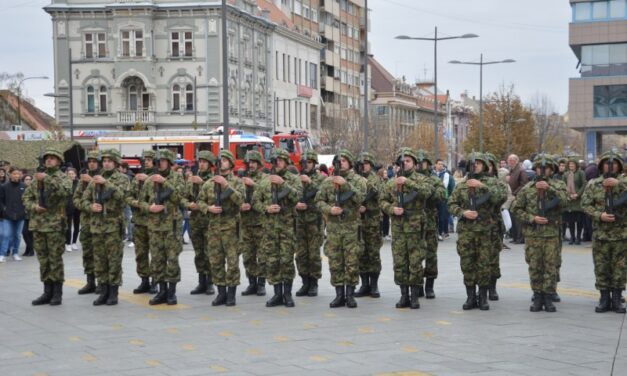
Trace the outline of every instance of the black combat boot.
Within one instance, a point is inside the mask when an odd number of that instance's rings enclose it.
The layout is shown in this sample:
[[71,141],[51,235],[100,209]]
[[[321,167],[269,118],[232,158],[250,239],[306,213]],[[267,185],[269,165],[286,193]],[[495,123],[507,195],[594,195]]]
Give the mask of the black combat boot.
[[336,293],[336,297],[332,301],[330,304],[330,308],[333,308],[342,307],[346,305],[345,293],[345,289],[343,285],[341,286],[335,286]]
[[466,286],[467,298],[466,302],[463,305],[463,310],[469,310],[473,309],[477,307],[477,298],[476,293],[475,286]]
[[198,285],[192,290],[190,292],[191,295],[203,294],[206,293],[207,287],[207,276],[199,272],[198,277]]
[[95,280],[95,276],[92,274],[87,274],[87,282],[82,288],[78,290],[78,294],[81,295],[87,294],[94,293],[96,288]]
[[530,307],[530,312],[537,312],[542,311],[542,304],[543,306],[542,300],[542,296],[541,292],[535,291],[534,292],[534,296],[532,300],[533,302]]
[[487,298],[488,292],[488,288],[486,287],[480,287],[479,290],[479,300],[478,305],[480,310],[489,310],[488,297]]
[[314,297],[318,295],[318,279],[314,277],[309,277],[309,289],[307,295],[310,297]]
[[379,273],[371,273],[370,276],[370,297],[373,298],[379,298],[380,294],[378,286]]
[[215,294],[215,291],[211,275],[207,275],[206,277],[207,287],[205,294],[207,295],[211,295]]
[[420,285],[413,285],[415,286],[411,286],[410,299],[410,308],[413,309],[419,309],[420,307],[418,295],[420,289]]
[[613,290],[612,288],[612,308],[614,312],[619,313],[626,313],[626,309],[625,304],[621,302],[622,296],[622,289],[618,289],[614,288]]
[[133,290],[133,294],[139,294],[146,293],[150,292],[151,288],[150,282],[148,277],[141,277],[141,282],[139,286],[137,288]]
[[355,308],[357,307],[357,303],[355,299],[355,286],[346,286],[346,291],[345,295],[346,305],[349,308]]
[[243,296],[254,295],[257,293],[257,278],[255,277],[250,277],[248,278],[249,284],[245,290],[241,292],[242,297]]
[[282,305],[284,304],[283,299],[283,284],[281,283],[275,283],[273,286],[274,291],[274,295],[271,298],[271,299],[266,302],[266,307],[273,307],[277,306]]
[[257,280],[257,288],[256,295],[259,296],[265,296],[266,294],[265,282],[266,282],[265,278],[261,277],[260,276]]
[[158,283],[159,289],[158,293],[149,301],[149,305],[154,305],[163,304],[167,302],[167,282],[160,282]]
[[169,284],[168,282],[167,297],[167,302],[166,300],[167,305],[176,305],[177,303],[176,288],[177,283],[175,282],[170,282]]
[[556,312],[556,308],[553,303],[553,298],[551,293],[544,293],[542,294],[543,298],[544,310],[547,312]]
[[417,286],[419,287],[417,291],[418,293],[418,297],[424,297],[425,295],[424,286],[425,285],[421,284]]
[[556,291],[555,293],[551,294],[552,301],[555,302],[561,302],[561,298]]
[[308,294],[310,288],[310,284],[311,282],[309,277],[304,275],[302,275],[301,274],[302,284],[301,288],[294,294],[298,297],[309,295]]
[[98,295],[102,292],[102,284],[97,284],[95,289],[94,293]]
[[355,291],[354,297],[358,298],[360,297],[369,296],[371,292],[370,278],[370,274],[366,273],[360,275],[361,280],[362,282],[360,287],[356,293]]
[[218,306],[223,305],[226,303],[227,297],[226,286],[219,286],[218,284],[218,294],[214,300],[211,302],[212,306]]
[[406,285],[400,285],[401,296],[400,299],[396,304],[396,308],[406,308],[410,306],[409,291],[409,287]]
[[599,303],[595,308],[595,312],[599,313],[608,312],[610,309],[610,290],[608,289],[599,290],[601,295],[600,298]]
[[106,301],[106,305],[110,306],[119,304],[118,303],[118,290],[119,286],[115,285],[110,285],[109,288],[108,296]]
[[43,294],[34,300],[32,301],[32,305],[37,306],[47,304],[49,304],[52,297],[52,283],[48,282],[44,282],[44,289]]
[[226,306],[235,306],[236,304],[236,291],[237,287],[235,286],[228,286],[227,289],[227,293]]
[[105,284],[101,284],[101,291],[98,297],[93,301],[93,305],[96,306],[100,306],[106,304],[106,303],[108,299],[109,289],[109,285]]
[[424,291],[426,299],[433,299],[435,298],[434,287],[434,283],[435,279],[433,278],[427,278],[426,281],[425,287],[425,291]]
[[57,282],[53,283],[52,297],[50,300],[50,305],[53,306],[61,305],[62,303],[62,292],[63,282]]
[[154,278],[152,278],[150,285],[149,293],[152,294],[157,294],[158,292],[158,285],[157,280],[156,282]]
[[284,282],[283,287],[284,287],[283,296],[284,305],[287,307],[294,307],[295,305],[294,301],[292,297],[292,285],[293,281],[292,280],[288,280]]
[[491,301],[497,301],[499,300],[499,296],[497,292],[496,287],[497,279],[495,278],[493,278],[490,283],[488,291],[489,299]]

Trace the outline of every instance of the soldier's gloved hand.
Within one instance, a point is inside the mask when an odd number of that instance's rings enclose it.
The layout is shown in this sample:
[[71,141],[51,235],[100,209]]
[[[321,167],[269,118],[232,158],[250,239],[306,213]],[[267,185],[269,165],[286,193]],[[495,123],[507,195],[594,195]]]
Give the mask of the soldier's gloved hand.
[[340,207],[333,206],[330,211],[331,214],[337,216],[342,214],[343,213],[343,209]]
[[398,185],[404,185],[407,179],[403,176],[400,176],[395,178],[395,184]]
[[270,175],[270,180],[272,184],[280,185],[284,184],[284,179],[277,175]]
[[89,183],[92,179],[88,174],[81,174],[80,177],[80,181],[85,183]]
[[547,190],[549,188],[549,184],[545,181],[537,181],[535,185],[536,189],[543,190]]
[[614,215],[609,214],[605,212],[603,212],[600,217],[601,221],[606,222],[615,222],[616,219]]
[[222,207],[213,205],[211,205],[208,209],[209,212],[213,214],[221,214],[223,210]]
[[306,203],[298,202],[296,205],[296,209],[302,211],[307,210],[308,207]]
[[149,211],[152,213],[159,213],[161,212],[166,208],[162,205],[152,204],[149,208]]
[[346,181],[343,177],[339,176],[333,176],[332,178],[332,182],[340,186],[344,185],[346,182]]
[[102,212],[103,209],[101,204],[94,203],[91,205],[91,209],[93,211],[91,212],[98,213]]
[[253,179],[247,177],[243,177],[242,179],[243,183],[247,186],[254,186],[255,184],[254,180],[251,180]]
[[35,211],[37,212],[35,213],[41,214],[46,212],[47,210],[47,209],[40,206],[36,206]]
[[359,212],[361,213],[365,213],[367,210],[368,209],[364,206],[362,204],[359,208]]
[[302,183],[306,184],[310,184],[311,182],[311,178],[309,176],[305,175],[300,175],[300,179]]
[[605,187],[616,187],[614,186],[618,185],[618,180],[610,177],[611,178],[608,178],[604,179],[602,185]]
[[465,218],[471,220],[475,220],[478,216],[478,215],[477,211],[467,210],[463,212],[464,219]]
[[534,223],[542,225],[544,225],[548,223],[548,219],[544,217],[538,216],[534,216]]
[[214,182],[220,185],[224,188],[228,185],[228,183],[226,179],[222,176],[221,175],[217,175],[212,178]]
[[158,184],[162,184],[164,183],[166,179],[162,176],[158,174],[153,174],[155,175],[151,175],[151,177],[150,177],[153,182]]
[[480,181],[476,179],[470,179],[466,181],[466,185],[471,188],[478,188],[484,186],[484,184]]
[[202,184],[204,183],[201,177],[197,176],[193,176],[189,178],[193,184]]
[[270,215],[271,214],[279,213],[281,209],[281,206],[279,205],[274,204],[267,207],[267,211]]
[[400,207],[394,207],[393,210],[393,214],[397,216],[402,216],[404,213],[404,209]]
[[104,184],[106,181],[104,177],[100,175],[97,175],[93,177],[93,179],[94,183],[100,185]]
[[149,176],[143,173],[139,173],[135,175],[135,179],[139,181],[145,181],[148,177]]
[[251,204],[247,203],[243,203],[240,208],[241,211],[246,212],[251,210]]
[[34,174],[36,181],[43,181],[46,175],[46,174],[42,172],[38,172]]

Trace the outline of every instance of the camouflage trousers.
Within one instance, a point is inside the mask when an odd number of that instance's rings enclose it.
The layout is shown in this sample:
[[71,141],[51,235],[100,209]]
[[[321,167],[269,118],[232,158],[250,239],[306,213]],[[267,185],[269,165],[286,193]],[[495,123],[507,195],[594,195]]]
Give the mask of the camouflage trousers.
[[438,245],[438,232],[437,225],[433,228],[428,228],[425,234],[426,244],[424,275],[425,278],[431,278],[436,279],[438,275],[437,251]]
[[147,226],[135,224],[134,227],[133,237],[135,248],[135,253],[136,271],[139,277],[145,278],[150,277],[151,272],[150,269],[150,243],[149,232]]
[[64,282],[64,269],[63,258],[65,239],[65,231],[51,232],[47,232],[33,231],[34,246],[40,266],[40,280],[43,282]]
[[265,260],[265,272],[268,282],[272,285],[293,280],[295,276],[294,254],[295,246],[293,227],[291,223],[279,229],[275,226],[264,227],[264,234],[262,247]]
[[151,271],[151,275],[156,282],[170,282],[175,283],[180,281],[181,277],[181,272],[179,262],[179,256],[182,251],[182,244],[179,229],[175,224],[176,231],[149,231],[150,256],[151,260],[150,265]]
[[90,230],[90,226],[87,224],[83,225],[83,223],[87,222],[87,218],[85,221],[81,220],[81,226],[80,230],[79,239],[81,244],[82,252],[82,259],[84,274],[88,275],[92,275],[95,273],[94,264],[94,252],[93,247],[92,236]]
[[533,291],[552,294],[556,292],[557,276],[557,270],[558,250],[560,242],[559,237],[539,238],[525,237],[525,259],[528,265],[530,284]]
[[261,226],[242,226],[241,231],[241,237],[239,247],[241,253],[247,278],[261,277],[265,277],[266,270],[265,261],[263,253],[263,248],[259,239],[262,235],[263,231]]
[[120,286],[122,285],[122,270],[123,246],[122,237],[119,232],[114,232],[110,233],[105,233],[91,234],[94,246],[95,265],[95,275],[99,284],[106,284]]
[[560,272],[562,264],[562,257],[563,239],[562,234],[560,234],[558,252],[558,258],[556,267],[557,267],[556,281],[559,282],[561,281],[561,274]]
[[414,232],[406,232],[402,233],[394,232],[392,240],[392,250],[394,270],[394,280],[396,285],[406,285],[413,286],[422,284],[424,276],[424,272],[422,264],[425,258],[426,250],[426,241],[422,238],[422,234],[418,231]]
[[214,284],[218,286],[238,286],[240,282],[239,255],[238,250],[238,232],[236,226],[231,229],[209,229],[207,246],[209,251],[209,260]]
[[296,225],[296,247],[295,254],[296,264],[299,275],[320,279],[322,275],[321,255],[320,251],[323,241],[323,235],[321,225],[318,221],[306,222],[298,221]]
[[358,230],[356,226],[342,229],[327,228],[327,239],[324,248],[324,252],[328,259],[329,267],[331,278],[331,285],[336,286],[344,286],[342,285],[356,286],[359,282],[359,258],[362,246],[359,241],[358,236]]
[[503,241],[503,234],[499,231],[495,230],[490,232],[490,242],[493,250],[491,260],[491,279],[497,279],[501,278],[500,261],[500,254],[502,249]]
[[593,238],[593,257],[596,282],[595,286],[598,290],[614,288],[624,289],[627,281],[626,268],[627,248],[625,245],[625,240],[610,241],[598,240]]
[[369,273],[380,274],[382,268],[381,263],[380,252],[383,242],[378,222],[376,226],[362,226],[361,229],[363,245],[363,250],[360,255],[359,260],[359,269],[360,273]]
[[209,253],[207,250],[207,245],[208,221],[200,218],[190,218],[190,236],[194,252],[194,263],[198,274],[211,275],[211,271],[209,259]]
[[473,286],[488,287],[490,283],[491,269],[491,261],[493,257],[493,247],[492,242],[486,240],[485,232],[475,232],[467,231],[459,234],[457,244],[457,251],[460,258],[460,264],[464,280],[465,286]]

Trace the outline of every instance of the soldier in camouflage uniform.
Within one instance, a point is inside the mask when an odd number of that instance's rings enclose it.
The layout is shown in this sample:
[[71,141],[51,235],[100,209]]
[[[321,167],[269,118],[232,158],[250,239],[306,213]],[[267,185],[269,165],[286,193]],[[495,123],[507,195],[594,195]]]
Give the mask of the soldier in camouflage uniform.
[[[90,227],[90,222],[91,212],[87,211],[81,210],[80,219],[80,240],[82,251],[82,257],[84,272],[87,277],[87,282],[82,288],[77,291],[79,295],[87,294],[96,292],[95,274],[94,267],[94,254],[92,238]],[[73,203],[76,208],[80,208],[83,194],[92,178],[100,173],[99,168],[100,157],[98,150],[93,150],[88,153],[87,158],[87,167],[86,171],[81,171],[80,182],[73,195]]]
[[363,202],[359,209],[361,217],[361,232],[363,244],[363,250],[360,258],[359,267],[362,283],[359,289],[355,294],[355,297],[360,297],[369,296],[375,298],[380,298],[380,293],[378,287],[378,281],[381,270],[381,265],[380,250],[383,243],[380,227],[381,213],[379,199],[383,187],[383,183],[380,177],[375,173],[375,159],[373,155],[367,152],[362,152],[360,156],[361,175],[366,179],[367,192]]
[[321,277],[321,256],[320,251],[323,241],[323,226],[321,213],[314,203],[315,197],[325,177],[317,170],[318,156],[314,150],[308,150],[303,156],[304,163],[301,163],[302,168],[300,179],[302,186],[302,195],[296,205],[295,229],[296,237],[296,265],[303,282],[302,287],[296,292],[296,296],[318,296],[318,281]]
[[425,239],[427,222],[426,217],[428,215],[425,203],[433,194],[435,189],[430,180],[423,175],[416,172],[418,157],[410,148],[401,148],[397,153],[396,162],[399,166],[399,171],[396,178],[390,180],[385,186],[381,199],[381,207],[384,213],[390,215],[392,232],[392,248],[395,283],[400,286],[401,295],[400,299],[396,304],[396,308],[420,308],[418,294],[424,275],[422,264],[425,258],[426,250],[426,243]]
[[245,160],[247,168],[238,172],[245,187],[244,201],[241,205],[240,212],[241,219],[240,234],[240,252],[243,258],[243,262],[249,282],[247,287],[242,293],[243,296],[253,295],[262,296],[266,295],[265,286],[265,260],[263,256],[263,250],[258,238],[263,234],[262,225],[262,221],[265,213],[254,210],[252,202],[255,189],[258,185],[267,175],[262,172],[263,162],[261,154],[255,150],[249,150],[246,155]]
[[165,149],[157,151],[155,157],[158,162],[158,172],[150,176],[144,183],[140,196],[139,204],[142,211],[147,214],[147,223],[149,242],[151,274],[159,286],[159,292],[149,301],[150,305],[164,304],[173,305],[177,304],[176,287],[181,277],[178,257],[182,251],[182,241],[180,232],[182,217],[179,208],[183,186],[182,178],[172,171],[171,167],[175,162],[175,157],[172,151]]
[[32,305],[41,305],[45,304],[58,305],[62,304],[62,287],[64,280],[64,268],[62,256],[64,251],[65,215],[65,210],[68,199],[71,195],[71,183],[59,168],[63,161],[63,155],[60,151],[49,147],[43,154],[43,163],[46,170],[35,173],[33,182],[24,193],[23,198],[24,205],[30,216],[29,229],[33,232],[34,244],[40,266],[40,279],[44,285],[44,294],[32,301]]
[[295,246],[294,231],[294,208],[302,194],[301,182],[297,176],[287,171],[290,161],[290,156],[288,152],[282,149],[275,149],[273,159],[273,168],[270,174],[263,179],[255,190],[253,198],[253,206],[257,212],[266,213],[262,223],[263,229],[262,246],[268,282],[273,285],[274,293],[273,297],[265,303],[267,307],[282,305],[289,307],[295,307],[291,292],[295,274],[294,257]]
[[95,268],[96,277],[101,289],[99,297],[92,303],[96,306],[103,305],[116,305],[118,301],[118,289],[122,282],[123,235],[125,230],[124,209],[126,205],[125,197],[129,184],[128,177],[118,170],[121,157],[118,151],[114,149],[101,151],[103,170],[101,174],[94,176],[84,192],[79,207],[81,211],[90,213],[89,220],[89,227],[94,248]]
[[[484,241],[496,224],[493,212],[498,211],[507,198],[507,193],[498,185],[494,184],[494,180],[487,176],[488,164],[487,158],[480,153],[472,153],[468,158],[468,175],[466,179],[456,186],[448,202],[449,213],[459,218],[457,229],[458,236],[457,247],[467,293],[467,299],[463,306],[464,311],[478,307],[482,310],[489,310],[487,293],[490,285],[492,272],[493,243]],[[476,288],[477,284],[479,288],[479,296],[478,303]]]
[[[552,296],[555,292],[557,283],[557,263],[559,255],[561,224],[561,211],[567,204],[568,195],[565,184],[561,181],[551,178],[552,172],[557,171],[558,166],[554,159],[549,156],[542,154],[534,158],[534,167],[536,171],[536,179],[526,184],[518,193],[512,207],[512,213],[523,223],[523,233],[525,237],[525,259],[529,266],[530,283],[534,293],[533,302],[530,308],[531,312],[542,311],[543,305],[546,312],[556,312]],[[539,208],[543,196],[544,208]]]
[[218,288],[218,294],[212,302],[213,306],[223,305],[232,306],[236,305],[236,287],[240,282],[239,257],[238,249],[239,245],[239,233],[240,207],[243,202],[244,188],[242,182],[231,173],[235,165],[235,159],[230,151],[222,150],[219,155],[218,170],[215,176],[204,183],[198,202],[200,210],[209,217],[207,250],[209,250],[209,261],[214,282]]
[[354,298],[355,287],[359,281],[359,258],[362,246],[359,240],[359,233],[360,219],[359,208],[362,204],[366,195],[367,187],[365,180],[352,170],[355,160],[350,151],[342,149],[334,158],[334,175],[325,179],[321,185],[315,200],[317,206],[325,218],[327,233],[327,240],[324,247],[324,252],[328,259],[331,278],[331,284],[336,288],[336,296],[330,304],[331,308],[346,306],[350,308],[357,308],[357,303]]
[[[627,237],[627,178],[622,174],[624,162],[617,152],[611,151],[602,155],[598,166],[601,176],[589,182],[582,197],[582,206],[584,210],[593,220],[593,257],[596,282],[596,288],[600,290],[601,296],[596,312],[606,312],[612,309],[618,313],[625,313],[626,309],[622,299],[622,292],[627,281],[626,261],[627,257],[627,249],[626,245]],[[608,202],[611,196],[614,205],[610,206]],[[612,158],[612,169],[608,166]]]
[[135,247],[136,272],[141,279],[141,283],[137,288],[133,290],[133,294],[149,293],[156,293],[156,285],[153,278],[153,283],[150,283],[150,256],[149,247],[148,214],[141,211],[141,193],[144,185],[148,178],[156,172],[154,165],[155,152],[151,150],[146,150],[142,152],[143,165],[143,169],[141,173],[136,174],[131,184],[129,192],[127,196],[127,204],[132,208],[132,219],[134,226],[133,234]]
[[440,178],[432,173],[433,161],[427,152],[423,150],[418,150],[416,154],[418,159],[417,171],[426,177],[434,188],[432,195],[426,201],[426,218],[425,234],[426,248],[424,274],[426,281],[424,291],[421,279],[417,296],[421,297],[426,295],[427,299],[435,299],[434,286],[434,282],[438,275],[437,251],[438,245],[438,205],[446,200],[446,190]]
[[205,294],[210,295],[214,294],[209,256],[207,248],[207,231],[209,223],[209,218],[204,214],[200,212],[198,202],[202,186],[207,181],[213,177],[211,169],[215,164],[215,157],[212,152],[205,150],[199,152],[197,159],[198,171],[197,175],[190,177],[186,183],[182,203],[183,207],[191,211],[189,220],[190,224],[190,235],[192,244],[195,254],[194,261],[198,277],[198,285],[189,293],[193,295],[200,294]]

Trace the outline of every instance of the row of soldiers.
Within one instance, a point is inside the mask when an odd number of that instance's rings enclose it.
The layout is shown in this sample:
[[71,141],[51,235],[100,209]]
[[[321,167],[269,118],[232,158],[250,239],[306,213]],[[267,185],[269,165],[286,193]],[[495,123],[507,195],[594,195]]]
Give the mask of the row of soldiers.
[[[401,290],[397,308],[420,308],[418,297],[436,298],[433,288],[438,273],[436,207],[445,199],[445,190],[439,179],[431,175],[432,161],[424,151],[401,148],[397,153],[398,175],[385,183],[376,175],[374,156],[364,152],[357,158],[344,149],[335,156],[333,176],[325,178],[317,169],[317,154],[310,150],[303,155],[301,175],[290,172],[290,155],[282,149],[275,150],[271,171],[265,171],[261,154],[250,150],[246,156],[246,169],[235,172],[235,159],[229,151],[222,150],[217,158],[209,151],[198,152],[198,173],[186,181],[172,171],[175,156],[170,150],[144,151],[144,170],[131,181],[116,170],[121,158],[117,150],[92,151],[73,199],[87,226],[80,232],[87,283],[78,294],[99,293],[94,305],[117,305],[118,289],[122,282],[122,264],[124,223],[123,208],[128,204],[134,211],[137,274],[143,279],[134,293],[156,293],[149,304],[177,304],[176,287],[181,278],[178,257],[183,248],[180,240],[181,208],[190,211],[191,235],[199,281],[192,294],[215,294],[214,283],[219,291],[211,305],[236,305],[236,289],[240,282],[239,255],[243,256],[248,285],[241,295],[265,295],[265,282],[273,286],[274,294],[265,305],[293,307],[292,287],[297,268],[303,283],[296,296],[316,296],[321,275],[321,247],[323,242],[336,295],[329,307],[358,307],[355,298],[364,296],[379,297],[378,281],[381,270],[379,221],[382,213],[389,215],[392,221],[394,280]],[[507,197],[507,186],[496,178],[497,162],[493,155],[472,153],[468,176],[455,190],[449,200],[449,211],[459,218],[457,246],[468,297],[462,308],[489,310],[488,300],[498,300],[495,283],[500,276],[499,259],[504,229],[500,208]],[[563,182],[551,178],[557,164],[549,157],[542,155],[533,161],[539,179],[528,184],[515,201],[512,212],[525,223],[529,240],[525,250],[534,297],[533,311],[554,311],[555,290],[561,262],[560,207],[565,203]],[[620,300],[625,283],[625,177],[610,171],[623,171],[620,156],[603,156],[598,167],[607,170],[608,161],[615,161],[603,178],[590,183],[584,195],[584,209],[594,218],[597,229],[593,247],[598,288],[602,291],[599,311],[625,309]],[[61,304],[63,277],[63,209],[71,188],[57,167],[64,161],[61,153],[49,149],[44,156],[46,171],[39,172],[23,198],[31,215],[44,292],[33,304]],[[603,207],[608,190],[615,196],[611,215]]]

